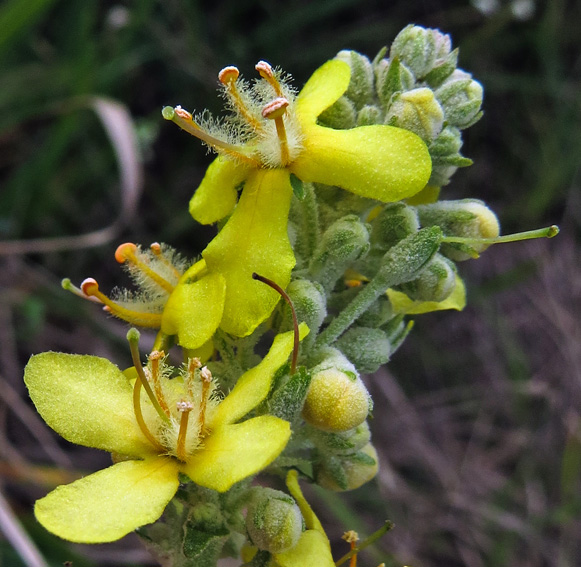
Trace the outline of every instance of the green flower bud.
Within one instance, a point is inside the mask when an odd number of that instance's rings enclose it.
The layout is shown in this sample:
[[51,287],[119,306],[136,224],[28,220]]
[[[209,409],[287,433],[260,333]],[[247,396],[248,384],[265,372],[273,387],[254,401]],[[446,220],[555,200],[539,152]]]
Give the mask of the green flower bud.
[[295,546],[302,532],[302,517],[299,509],[293,498],[280,491],[267,488],[261,488],[256,490],[254,497],[248,507],[246,519],[246,526],[249,536],[256,547],[274,553],[281,553]]
[[432,90],[428,88],[419,88],[399,94],[393,97],[388,111],[385,118],[385,123],[410,130],[419,136],[428,143],[435,139],[441,131],[443,126],[444,116],[442,108],[436,99]]
[[[316,335],[327,314],[326,299],[324,291],[319,283],[304,279],[298,279],[291,282],[286,290],[293,303],[299,322],[305,322],[308,326],[310,330],[310,334]],[[292,328],[292,320],[289,306],[285,304],[283,309],[285,313],[286,324],[282,325],[282,330],[288,330]]]
[[336,59],[346,62],[351,67],[351,79],[347,90],[345,94],[355,105],[356,109],[361,109],[365,105],[371,103],[374,90],[374,76],[372,64],[367,57],[355,51],[347,50],[342,50],[337,54]]
[[336,349],[327,349],[328,356],[312,370],[312,378],[302,411],[303,418],[310,424],[324,431],[337,432],[353,429],[365,421],[371,406],[371,398],[365,386],[359,377],[353,364]]
[[321,124],[334,129],[349,129],[356,126],[357,112],[353,103],[345,96],[341,96],[334,104],[328,108],[320,115],[318,119]]
[[[500,232],[499,222],[494,212],[485,205],[482,201],[474,199],[466,199],[454,201],[441,201],[428,205],[417,206],[420,223],[424,226],[439,226],[445,236],[456,236],[470,238],[496,238]],[[461,245],[450,243],[443,243],[441,249],[442,254],[455,261],[461,261],[471,259],[471,255],[464,251]],[[475,242],[469,246],[479,253],[485,250],[489,245]]]
[[377,124],[383,123],[382,122],[381,110],[377,106],[369,105],[365,105],[360,110],[357,115],[357,126],[360,126]]
[[369,233],[365,224],[356,215],[348,215],[336,221],[325,231],[316,249],[308,271],[315,280],[321,283],[326,290],[330,290],[349,266],[369,249]]
[[464,157],[459,153],[463,143],[461,131],[457,128],[449,125],[444,128],[440,134],[429,146],[429,150],[432,161],[432,174],[428,184],[440,187],[448,184],[450,179],[459,167],[464,167],[472,164],[471,160]]
[[416,210],[402,202],[398,202],[385,205],[378,215],[371,222],[372,230],[371,228],[370,241],[373,248],[377,247],[384,251],[389,249],[403,239],[419,230],[420,226]]
[[440,254],[438,252],[416,280],[402,284],[396,288],[404,293],[413,300],[430,301],[440,302],[446,299],[451,294],[455,287],[456,279],[456,271],[452,262]]
[[349,359],[356,367],[359,372],[364,373],[371,373],[376,371],[382,365],[388,362],[391,354],[391,345],[385,333],[381,330],[376,328],[360,327],[353,327],[344,333],[342,337],[337,341],[336,345]]
[[315,428],[309,428],[309,438],[321,453],[326,455],[341,456],[350,455],[360,450],[370,442],[371,434],[366,420],[355,428],[347,431],[334,433],[329,432],[325,432]]
[[425,77],[426,82],[431,88],[436,88],[442,84],[454,71],[456,69],[458,57],[458,48],[449,53],[442,58],[436,60],[434,67]]
[[318,463],[315,468],[315,476],[317,484],[324,488],[338,492],[352,490],[358,488],[373,478],[374,478],[378,470],[378,462],[377,453],[374,447],[369,443],[360,450],[360,451],[342,458],[327,459]]
[[435,31],[427,29],[420,26],[408,25],[398,34],[394,40],[390,50],[390,58],[398,57],[404,63],[408,66],[418,80],[426,76],[434,67],[438,55],[442,55],[446,50],[446,44],[441,38],[445,36],[438,32],[439,37],[437,43],[437,37],[431,32]]
[[413,74],[397,57],[390,61],[386,59],[379,60],[375,65],[376,87],[377,95],[384,108],[389,106],[392,96],[397,92],[407,91],[413,89],[415,82]]
[[457,69],[435,92],[436,97],[440,102],[444,111],[447,123],[462,129],[466,128],[477,122],[482,115],[480,110],[483,98],[483,89],[480,83],[472,79],[471,75],[461,70]]

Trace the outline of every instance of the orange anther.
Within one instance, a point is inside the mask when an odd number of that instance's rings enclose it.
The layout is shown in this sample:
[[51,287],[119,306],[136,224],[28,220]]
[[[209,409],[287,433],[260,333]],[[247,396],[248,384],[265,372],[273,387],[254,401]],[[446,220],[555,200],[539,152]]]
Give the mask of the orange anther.
[[289,105],[289,101],[283,97],[277,97],[277,98],[265,105],[262,110],[262,117],[269,119],[274,119],[279,118],[285,114],[286,109]]
[[269,79],[273,78],[274,75],[272,67],[268,62],[261,60],[255,66],[255,68],[259,73],[262,78]]
[[193,116],[191,113],[184,109],[180,106],[176,106],[174,109],[175,114],[179,117],[185,120],[190,122],[193,121]]
[[135,254],[137,247],[135,244],[129,242],[119,245],[115,252],[115,258],[117,262],[121,264],[125,263],[131,256]]
[[161,249],[161,245],[157,242],[155,242],[150,245],[150,250],[156,255],[161,255],[162,251]]
[[86,278],[81,284],[81,289],[86,296],[92,296],[99,292],[99,286],[97,282],[94,278]]
[[240,73],[237,67],[233,66],[228,66],[219,71],[218,78],[221,83],[225,85],[235,82],[238,78]]

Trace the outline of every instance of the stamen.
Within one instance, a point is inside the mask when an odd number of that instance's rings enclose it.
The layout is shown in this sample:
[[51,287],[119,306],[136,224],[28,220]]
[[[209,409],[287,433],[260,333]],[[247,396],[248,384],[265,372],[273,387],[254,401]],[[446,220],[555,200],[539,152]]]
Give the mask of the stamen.
[[255,130],[262,130],[262,125],[250,111],[244,101],[236,84],[236,82],[240,74],[238,69],[233,66],[228,66],[221,70],[218,76],[220,82],[225,86],[233,104],[243,117],[245,121],[249,123]]
[[181,413],[180,426],[179,430],[176,450],[176,454],[179,460],[185,462],[187,457],[185,449],[185,444],[190,410],[194,409],[193,403],[183,400],[176,403],[177,411]]
[[267,81],[274,89],[277,97],[282,97],[283,95],[282,89],[279,82],[275,77],[272,67],[268,62],[264,61],[260,61],[256,64],[255,68],[259,73],[261,77]]
[[149,430],[144,420],[141,408],[141,390],[142,382],[138,378],[135,382],[133,392],[133,404],[135,417],[139,427],[144,435],[153,446],[160,452],[165,452],[165,448],[156,440]]
[[167,106],[162,109],[163,118],[173,122],[185,131],[201,140],[220,153],[224,153],[232,157],[255,167],[259,167],[261,163],[257,160],[252,158],[245,154],[242,147],[233,145],[218,139],[205,132],[200,126],[193,121],[193,117],[190,113],[178,106],[174,108]]
[[103,304],[100,300],[95,297],[91,296],[87,296],[82,290],[74,285],[69,278],[64,278],[61,282],[61,286],[64,290],[69,291],[75,295],[82,298],[90,301],[94,303]]
[[291,375],[295,373],[298,358],[300,342],[298,319],[297,318],[295,309],[291,299],[287,293],[277,284],[273,281],[256,273],[252,273],[252,278],[262,282],[272,288],[280,294],[290,307],[293,321],[294,341],[290,372]]
[[363,541],[360,545],[354,547],[346,554],[335,562],[335,565],[338,567],[368,546],[372,544],[379,539],[394,527],[393,523],[387,520],[382,527],[377,530]]
[[132,324],[144,327],[153,328],[160,328],[162,316],[160,313],[150,313],[131,310],[116,303],[100,291],[97,281],[93,278],[87,278],[81,284],[81,290],[86,299],[95,298],[99,302],[105,305],[108,311],[114,315]]
[[354,553],[350,559],[349,567],[357,567],[357,543],[359,539],[357,532],[350,530],[343,534],[342,539],[349,543],[350,543],[351,551]]
[[163,253],[160,243],[155,242],[150,245],[150,249],[152,253],[168,267],[172,270],[178,280],[182,275],[175,267],[166,257]]
[[140,381],[146,392],[153,406],[162,420],[166,423],[169,423],[169,419],[162,409],[156,397],[153,392],[142,367],[138,348],[140,332],[133,328],[127,332],[127,339],[130,346],[130,350],[133,362],[137,375],[137,381]]
[[188,394],[193,400],[194,392],[193,387],[196,369],[197,370],[203,366],[200,359],[196,357],[188,359],[187,379],[186,379]]
[[200,371],[200,377],[202,381],[202,392],[200,406],[199,423],[200,421],[200,432],[202,433],[204,430],[205,418],[206,410],[210,392],[210,385],[212,380],[212,376],[211,372],[207,367],[203,367]]
[[153,350],[148,357],[151,364],[151,375],[155,391],[155,395],[162,409],[168,418],[170,417],[170,412],[164,397],[160,377],[160,373],[159,369],[160,361],[164,359],[165,354],[163,351]]
[[118,247],[115,253],[115,259],[122,264],[127,261],[135,266],[161,287],[161,288],[170,293],[174,290],[174,286],[168,282],[138,258],[136,254],[137,246],[132,243],[124,243]]
[[262,114],[264,118],[274,119],[281,150],[281,161],[283,166],[290,164],[290,157],[288,145],[288,141],[284,124],[283,117],[286,112],[286,109],[289,105],[289,101],[283,97],[278,97],[263,107]]

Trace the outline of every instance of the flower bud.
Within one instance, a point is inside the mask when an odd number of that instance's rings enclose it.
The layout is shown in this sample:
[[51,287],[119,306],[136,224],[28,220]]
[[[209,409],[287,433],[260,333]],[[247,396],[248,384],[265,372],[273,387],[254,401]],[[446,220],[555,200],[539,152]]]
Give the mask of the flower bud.
[[400,94],[392,98],[391,104],[385,118],[385,123],[412,131],[428,143],[435,139],[442,130],[444,118],[444,113],[432,90],[428,88],[418,88]]
[[393,310],[390,302],[385,296],[381,296],[357,319],[357,323],[362,326],[377,328],[384,324],[393,317]]
[[481,84],[477,81],[473,80],[470,74],[458,69],[435,91],[435,96],[440,102],[444,111],[447,122],[451,125],[456,126],[462,129],[466,128],[477,122],[482,115],[480,110],[483,98],[483,89]]
[[342,96],[332,105],[321,114],[318,119],[321,124],[334,129],[349,129],[356,126],[357,112],[353,103],[346,96]]
[[327,459],[318,463],[315,467],[315,476],[317,484],[324,488],[338,492],[352,490],[358,488],[373,478],[374,478],[378,470],[378,462],[377,453],[374,447],[369,443],[358,452],[339,458],[335,458]]
[[371,63],[367,57],[355,51],[347,50],[342,50],[337,54],[336,59],[346,62],[351,67],[351,79],[345,95],[354,103],[356,108],[360,109],[365,105],[371,103],[374,90],[374,75]]
[[326,290],[331,290],[337,280],[354,261],[367,252],[369,245],[369,233],[365,224],[355,215],[348,215],[336,221],[325,231],[314,253],[309,270],[314,279],[321,283]]
[[365,386],[359,377],[355,368],[337,349],[328,349],[329,356],[313,369],[311,382],[302,411],[303,418],[310,424],[324,431],[337,432],[350,430],[361,424],[366,418],[370,409],[371,399]]
[[427,29],[420,26],[408,25],[397,35],[392,44],[390,51],[390,58],[398,57],[404,63],[408,66],[418,80],[422,79],[425,76],[433,69],[438,55],[442,56],[451,44],[446,45],[446,42],[442,40],[442,34],[438,32],[438,37],[432,33],[434,30]]
[[315,428],[308,428],[309,438],[317,448],[322,455],[340,456],[352,454],[360,450],[370,442],[371,434],[366,420],[355,428],[347,431],[334,433],[330,432],[325,432]]
[[442,58],[436,60],[434,67],[425,77],[426,82],[431,88],[436,88],[444,82],[454,71],[456,69],[458,57],[458,49],[456,49],[449,53]]
[[248,507],[246,519],[246,526],[249,536],[256,547],[274,553],[280,553],[295,546],[301,534],[302,528],[302,517],[299,509],[293,498],[280,491],[267,488],[261,488],[256,490],[254,497]]
[[376,328],[360,327],[352,327],[337,341],[336,345],[349,359],[356,367],[359,372],[364,373],[371,373],[376,371],[382,365],[388,362],[391,354],[391,345],[385,333],[381,330]]
[[[456,236],[475,239],[484,238],[496,238],[500,232],[499,222],[494,212],[481,201],[474,199],[466,199],[454,201],[440,201],[434,204],[417,206],[418,213],[422,226],[440,226],[445,236]],[[440,251],[452,260],[459,261],[470,259],[471,255],[463,251],[463,246],[451,243],[443,243]],[[477,252],[483,252],[489,245],[476,242],[469,245]]]
[[383,107],[387,108],[391,101],[391,97],[397,92],[401,92],[411,90],[415,84],[415,80],[412,72],[396,57],[390,61],[386,59],[382,59],[376,63],[375,67],[376,83],[376,89],[377,95]]
[[418,231],[420,226],[416,210],[402,202],[386,204],[381,211],[371,222],[372,228],[370,237],[370,241],[373,247],[378,247],[383,250],[387,250],[408,236]]
[[424,301],[442,302],[451,294],[455,287],[456,279],[456,271],[452,262],[440,254],[438,252],[421,273],[417,279],[400,285],[396,289],[406,294],[410,299]]
[[382,122],[381,111],[377,106],[369,105],[365,105],[360,110],[357,115],[357,126],[363,126],[368,125],[379,124]]
[[472,161],[464,157],[459,153],[463,143],[461,131],[455,127],[447,125],[438,136],[429,146],[429,150],[432,161],[432,173],[429,182],[430,185],[440,187],[448,184],[451,177],[459,167],[463,167],[471,165]]
[[[291,282],[288,286],[286,290],[291,299],[295,309],[298,321],[306,323],[310,330],[310,334],[316,335],[327,314],[326,299],[324,291],[319,283],[304,279],[298,279]],[[292,322],[290,308],[285,304],[284,308],[286,323],[282,327],[283,330],[288,330],[292,328]]]

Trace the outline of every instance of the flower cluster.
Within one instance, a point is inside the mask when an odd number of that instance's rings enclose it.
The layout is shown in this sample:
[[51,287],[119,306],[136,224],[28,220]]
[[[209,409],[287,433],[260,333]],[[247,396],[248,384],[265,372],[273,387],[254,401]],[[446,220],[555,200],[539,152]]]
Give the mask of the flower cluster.
[[[154,243],[148,249],[128,242],[118,247],[114,257],[127,271],[137,290],[104,293],[93,277],[76,287],[67,279],[62,286],[132,325],[158,331],[145,365],[139,351],[139,333],[133,327],[127,334],[133,365],[123,372],[107,359],[49,352],[31,357],[24,379],[37,410],[51,427],[69,441],[111,452],[114,465],[55,490],[36,503],[35,516],[48,530],[70,541],[92,543],[113,541],[136,529],[151,550],[167,564],[212,566],[224,554],[239,556],[250,567],[334,566],[328,538],[297,484],[299,476],[335,493],[358,488],[375,476],[379,464],[367,420],[374,406],[363,377],[388,362],[413,327],[412,316],[442,309],[463,309],[466,293],[456,263],[478,256],[490,243],[555,234],[555,229],[502,238],[496,215],[480,200],[439,201],[440,186],[447,184],[457,168],[472,163],[460,155],[461,131],[481,118],[482,86],[456,66],[458,55],[448,35],[411,25],[398,34],[389,52],[384,48],[373,61],[354,51],[343,51],[317,70],[298,94],[285,74],[260,60],[255,83],[245,82],[236,67],[225,67],[218,76],[229,115],[217,121],[206,113],[195,116],[178,106],[163,108],[163,115],[218,153],[189,203],[190,214],[201,224],[220,223],[220,231],[191,265],[171,247]],[[285,477],[288,493],[251,483],[259,471]],[[352,564],[360,547],[350,534]],[[180,347],[182,365],[172,363]]]

